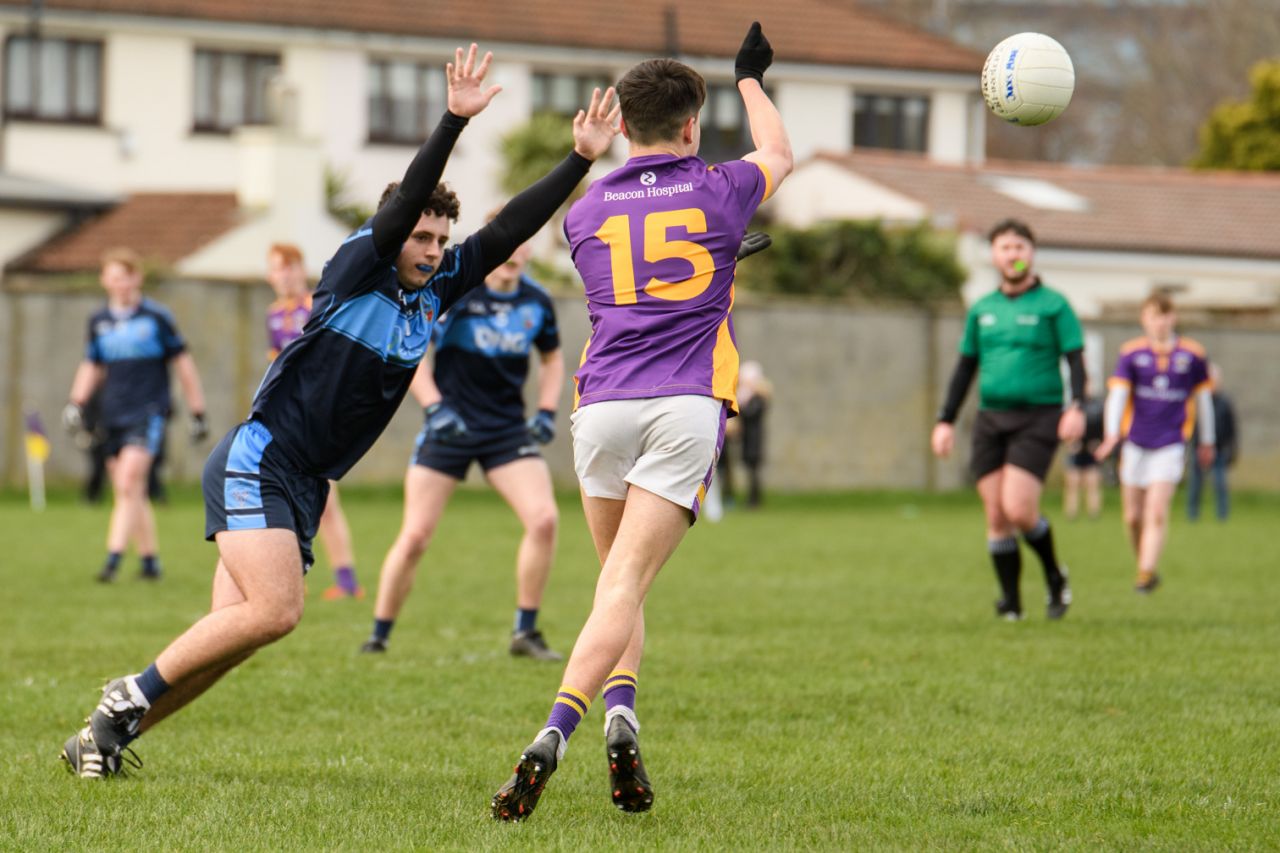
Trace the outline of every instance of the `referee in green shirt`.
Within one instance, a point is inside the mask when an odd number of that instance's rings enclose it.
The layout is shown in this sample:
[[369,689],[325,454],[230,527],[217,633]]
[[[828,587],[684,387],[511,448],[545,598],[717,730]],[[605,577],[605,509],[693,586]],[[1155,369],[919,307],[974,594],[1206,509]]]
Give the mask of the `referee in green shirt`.
[[[1085,428],[1082,407],[1085,382],[1082,327],[1063,295],[1043,285],[1033,269],[1035,241],[1029,226],[1012,218],[998,223],[989,234],[993,262],[1002,277],[999,288],[976,302],[968,312],[958,360],[932,435],[932,450],[938,457],[948,457],[953,448],[955,418],[976,372],[980,375],[980,407],[974,426],[971,468],[985,509],[988,547],[1003,595],[996,603],[997,616],[1014,621],[1023,618],[1020,591],[1021,557],[1017,536],[1019,532],[1041,560],[1048,590],[1047,617],[1055,620],[1064,616],[1072,599],[1065,566],[1058,564],[1048,521],[1040,514],[1042,486],[1060,441],[1079,441]],[[1064,411],[1060,361],[1065,356],[1070,369],[1071,403]]]

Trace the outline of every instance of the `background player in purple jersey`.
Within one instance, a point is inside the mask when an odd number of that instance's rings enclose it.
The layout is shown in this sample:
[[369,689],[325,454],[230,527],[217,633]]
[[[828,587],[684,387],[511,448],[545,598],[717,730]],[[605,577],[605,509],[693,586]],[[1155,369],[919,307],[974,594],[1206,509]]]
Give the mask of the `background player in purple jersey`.
[[82,779],[118,775],[132,740],[191,702],[260,648],[285,636],[299,623],[304,607],[304,571],[312,562],[311,544],[331,481],[342,477],[372,446],[397,411],[426,350],[435,318],[477,285],[549,220],[616,136],[613,90],[594,93],[589,108],[574,117],[574,149],[544,177],[514,197],[494,220],[457,245],[448,247],[448,220],[427,208],[460,133],[501,89],[482,84],[493,56],[487,53],[477,66],[474,43],[465,58],[460,48],[446,70],[448,109],[370,221],[342,242],[326,266],[315,295],[315,311],[302,336],[284,349],[270,367],[253,401],[249,418],[222,438],[204,467],[205,538],[216,542],[219,551],[210,611],[169,644],[144,672],[111,679],[85,726],[63,744],[62,757]]
[[603,686],[607,709],[605,727],[612,802],[624,811],[646,811],[653,803],[652,789],[640,759],[635,701],[644,637],[643,603],[650,585],[694,521],[716,463],[727,415],[735,413],[738,358],[731,319],[735,257],[752,214],[790,172],[794,163],[787,133],[761,82],[774,54],[758,23],[753,24],[736,58],[735,70],[756,150],[741,160],[709,167],[697,157],[705,83],[697,71],[671,59],[648,60],[630,69],[618,83],[623,132],[631,143],[626,164],[593,184],[564,222],[575,264],[584,281],[592,330],[577,375],[577,406],[572,418],[575,462],[587,522],[602,566],[591,613],[576,642],[546,724],[522,754],[512,776],[495,794],[490,805],[495,819],[520,820],[531,814],[573,731]]
[[[558,514],[550,473],[537,447],[554,439],[554,419],[565,372],[553,302],[544,290],[522,274],[532,251],[526,243],[447,313],[436,326],[434,362],[422,361],[410,390],[426,414],[405,479],[405,507],[401,530],[386,556],[380,573],[372,634],[362,647],[362,652],[385,653],[392,628],[412,588],[419,563],[443,515],[447,502],[474,462],[480,465],[488,482],[512,508],[525,530],[516,555],[516,612],[509,649],[512,655],[559,661],[563,657],[549,648],[536,623],[557,544]],[[540,363],[535,414],[526,421],[523,394],[531,357],[536,349]],[[456,213],[457,199],[448,198]]]
[[[267,309],[268,358],[273,361],[287,345],[301,336],[312,310],[312,293],[308,283],[302,252],[295,244],[276,243],[269,248],[267,256],[267,280],[278,298]],[[323,592],[324,599],[363,598],[364,590],[357,582],[354,565],[354,553],[350,528],[340,502],[336,483],[331,481],[328,498],[320,520],[318,532],[333,570],[334,583]]]
[[1149,593],[1159,585],[1158,563],[1167,538],[1169,507],[1185,465],[1186,443],[1199,420],[1199,443],[1196,455],[1201,468],[1213,462],[1216,432],[1208,365],[1203,347],[1191,339],[1175,335],[1176,315],[1170,297],[1155,293],[1142,304],[1140,319],[1145,335],[1123,345],[1109,387],[1105,411],[1105,439],[1096,452],[1099,459],[1107,457],[1124,437],[1119,469],[1125,526],[1137,560],[1136,592]]
[[143,272],[140,257],[130,249],[115,249],[104,255],[99,281],[107,294],[107,304],[90,318],[86,356],[77,369],[63,417],[65,426],[77,433],[84,425],[83,408],[96,390],[100,390],[98,421],[104,432],[104,450],[113,491],[113,504],[107,536],[107,557],[97,579],[106,583],[115,579],[123,554],[132,540],[142,561],[141,577],[153,580],[160,578],[156,525],[148,492],[148,476],[162,444],[171,407],[169,365],[173,364],[191,413],[191,435],[194,440],[203,440],[207,434],[204,396],[196,365],[166,308],[142,296]]

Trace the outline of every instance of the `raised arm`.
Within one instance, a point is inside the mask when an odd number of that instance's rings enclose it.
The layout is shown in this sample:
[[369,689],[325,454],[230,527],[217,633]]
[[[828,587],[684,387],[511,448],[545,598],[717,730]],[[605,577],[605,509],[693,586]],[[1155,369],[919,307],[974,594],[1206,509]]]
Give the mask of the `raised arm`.
[[738,89],[743,99],[749,127],[756,150],[746,155],[743,159],[759,164],[767,171],[770,181],[770,192],[774,191],[792,171],[794,162],[789,138],[779,112],[763,89],[763,75],[773,62],[773,51],[758,22],[753,23],[735,59],[735,75]]
[[432,193],[439,182],[454,145],[470,118],[481,112],[501,89],[498,85],[485,89],[482,83],[492,61],[492,53],[487,53],[476,67],[477,44],[472,43],[465,58],[461,48],[456,49],[454,62],[446,64],[446,76],[448,87],[447,111],[409,166],[395,194],[375,215],[371,224],[374,245],[381,258],[396,253],[411,233]]
[[517,195],[478,233],[483,271],[487,273],[505,262],[519,246],[531,238],[551,217],[570,196],[596,159],[606,153],[620,129],[618,122],[620,107],[614,103],[614,90],[611,86],[602,94],[598,88],[594,90],[590,105],[575,116],[573,124],[574,148],[564,160],[545,176]]

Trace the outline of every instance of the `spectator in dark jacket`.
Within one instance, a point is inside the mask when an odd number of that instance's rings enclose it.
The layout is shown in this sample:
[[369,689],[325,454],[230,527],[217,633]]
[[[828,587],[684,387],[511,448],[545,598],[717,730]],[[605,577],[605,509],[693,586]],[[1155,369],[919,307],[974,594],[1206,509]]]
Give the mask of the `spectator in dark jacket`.
[[[1229,514],[1229,494],[1227,480],[1227,468],[1234,464],[1238,455],[1239,438],[1235,411],[1230,397],[1221,390],[1221,372],[1216,364],[1210,364],[1210,375],[1214,388],[1213,399],[1216,435],[1215,457],[1209,469],[1213,479],[1217,519],[1224,522]],[[1189,519],[1195,521],[1199,518],[1202,488],[1205,472],[1198,466],[1191,466],[1188,490],[1187,510]],[[1197,437],[1193,439],[1192,446],[1196,446]]]

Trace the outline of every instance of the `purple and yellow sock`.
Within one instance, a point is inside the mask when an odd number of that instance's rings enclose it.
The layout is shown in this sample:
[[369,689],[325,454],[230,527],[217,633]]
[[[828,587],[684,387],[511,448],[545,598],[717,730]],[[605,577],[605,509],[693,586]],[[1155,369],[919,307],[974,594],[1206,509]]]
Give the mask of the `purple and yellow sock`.
[[637,676],[633,671],[618,669],[610,673],[604,684],[603,694],[606,704],[606,712],[612,711],[616,708],[623,707],[629,709],[634,713],[636,700],[637,684]]
[[563,737],[562,743],[566,743],[577,726],[586,715],[591,705],[591,700],[583,693],[567,685],[562,685],[544,728],[555,728]]

